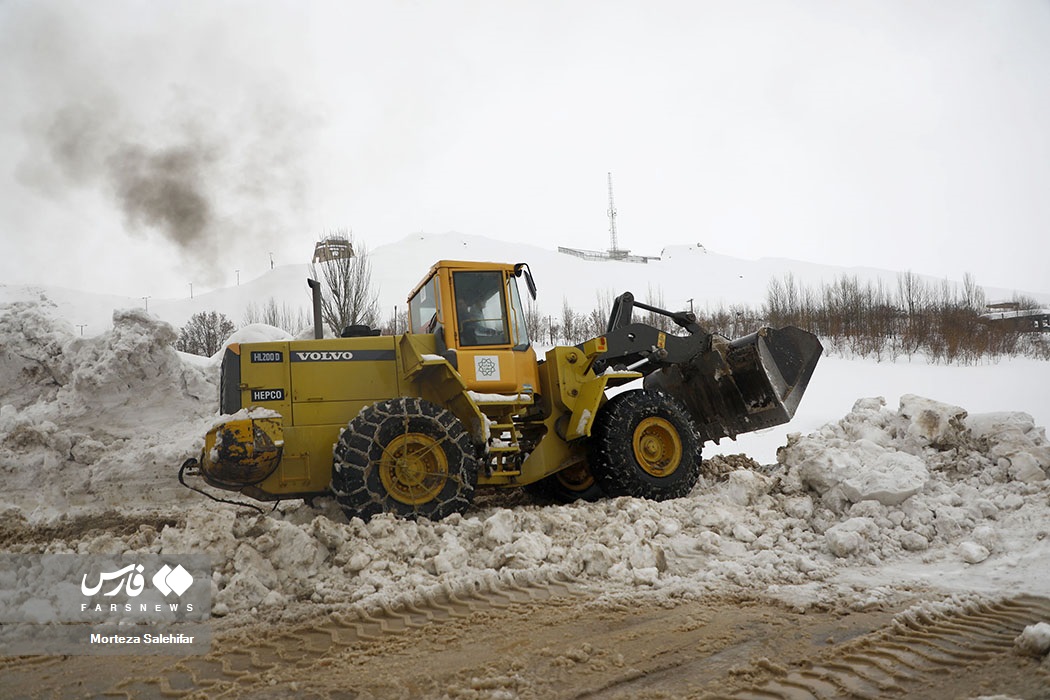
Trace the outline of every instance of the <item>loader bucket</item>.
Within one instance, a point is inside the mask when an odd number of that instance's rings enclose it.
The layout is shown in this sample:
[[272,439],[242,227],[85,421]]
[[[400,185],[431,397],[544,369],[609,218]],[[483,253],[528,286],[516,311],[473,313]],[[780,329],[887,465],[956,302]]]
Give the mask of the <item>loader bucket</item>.
[[645,388],[661,390],[674,396],[685,404],[705,439],[713,440],[783,424],[793,417],[823,349],[815,335],[791,326],[780,329],[764,328],[753,334],[733,340],[712,336],[711,347],[688,361],[668,366],[647,376],[644,381]]

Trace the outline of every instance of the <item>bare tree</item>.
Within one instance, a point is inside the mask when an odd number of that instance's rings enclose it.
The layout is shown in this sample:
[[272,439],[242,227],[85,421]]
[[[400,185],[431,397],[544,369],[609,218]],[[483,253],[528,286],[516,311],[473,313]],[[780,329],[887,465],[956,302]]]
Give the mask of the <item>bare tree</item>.
[[[669,317],[652,311],[646,311],[642,320],[646,323],[658,329],[667,333],[675,333],[676,327]],[[663,290],[658,286],[654,289],[651,283],[648,287],[645,302],[649,305],[657,308],[666,309]]]
[[586,316],[574,310],[566,298],[563,297],[563,304],[561,324],[561,336],[568,345],[576,344],[582,342],[586,339]]
[[764,315],[769,321],[775,325],[784,325],[788,312],[786,297],[784,286],[779,279],[774,277],[769,280],[767,288],[767,300],[764,309]]
[[346,326],[359,325],[378,326],[380,319],[378,292],[373,286],[371,264],[365,244],[355,240],[350,232],[340,231],[326,237],[325,241],[346,241],[351,254],[310,264],[312,276],[321,282],[321,308],[323,320],[335,334],[339,335]]
[[555,346],[561,334],[561,326],[560,322],[554,320],[553,315],[547,315],[547,328],[549,339],[549,343],[551,346]]
[[986,305],[986,296],[983,288],[979,286],[973,274],[966,272],[963,277],[963,303],[964,307],[979,314],[983,311]]
[[236,327],[230,319],[223,314],[212,311],[195,313],[181,330],[178,338],[175,342],[176,349],[188,353],[210,357],[218,351],[225,340],[235,331]]
[[[700,314],[701,326],[735,337],[751,332],[756,325],[796,325],[819,335],[827,351],[874,358],[878,361],[922,354],[931,362],[974,363],[986,357],[1021,354],[1045,359],[1050,356],[1050,345],[1045,334],[1021,332],[1016,326],[981,317],[986,305],[986,294],[971,274],[965,273],[961,286],[947,281],[928,282],[911,271],[898,273],[896,289],[880,280],[861,283],[856,276],[843,275],[828,283],[822,282],[818,291],[795,281],[791,275],[769,281],[761,320],[747,307],[718,308]],[[1034,301],[1015,295],[1013,302],[1021,308],[1036,305]]]
[[262,308],[251,301],[246,308],[243,319],[244,324],[263,323],[283,329],[293,335],[299,333],[302,329],[310,326],[311,320],[305,310],[301,308],[293,308],[285,302],[278,307],[275,297],[270,297]]
[[380,327],[382,335],[397,335],[405,333],[409,323],[406,307],[402,307],[394,306],[391,315],[385,319]]
[[596,291],[596,299],[597,305],[590,313],[587,319],[587,333],[592,337],[596,337],[605,334],[609,320],[610,315],[613,302],[613,293],[608,289]]
[[1041,308],[1041,304],[1034,298],[1024,294],[1021,294],[1015,291],[1012,295],[1011,301],[1016,304],[1019,310],[1031,310]]
[[526,330],[530,338],[534,342],[539,342],[543,334],[542,323],[542,318],[538,307],[535,301],[528,296],[526,300],[525,317],[525,322]]
[[926,288],[921,278],[915,273],[910,270],[897,275],[898,297],[907,316],[913,317],[925,310],[926,302]]

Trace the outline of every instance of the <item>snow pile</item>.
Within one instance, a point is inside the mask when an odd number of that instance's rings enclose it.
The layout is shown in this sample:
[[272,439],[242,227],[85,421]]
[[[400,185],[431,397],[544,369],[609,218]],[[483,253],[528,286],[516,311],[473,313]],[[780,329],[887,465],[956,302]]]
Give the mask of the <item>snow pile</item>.
[[68,323],[58,320],[50,312],[55,306],[47,301],[35,302],[16,302],[0,306],[0,405],[9,405],[21,409],[43,397],[52,397],[64,378],[61,366],[63,348],[73,336],[72,328]]
[[970,566],[1003,559],[1038,536],[1037,522],[1047,523],[1049,482],[1016,479],[1012,465],[1029,458],[1041,465],[1047,438],[1021,414],[970,417],[960,408],[908,395],[894,412],[880,399],[862,399],[845,418],[806,437],[795,436],[781,452],[781,467],[770,469],[720,469],[714,464],[689,497],[661,503],[625,497],[592,503],[481,508],[437,522],[405,522],[389,516],[347,521],[330,501],[321,502],[322,512],[300,505],[265,515],[250,515],[212,506],[191,509],[184,526],[166,528],[153,545],[165,554],[206,549],[216,563],[214,589],[217,614],[309,603],[381,609],[441,591],[463,592],[488,587],[536,584],[567,577],[613,592],[661,591],[667,596],[692,596],[735,589],[760,589],[795,599],[843,599],[862,606],[892,593],[870,587],[861,593],[835,579],[838,572],[873,565],[880,566],[912,557]]
[[1033,625],[1026,626],[1020,635],[1014,641],[1015,647],[1022,653],[1037,657],[1042,657],[1050,653],[1050,623],[1040,622]]
[[[226,341],[223,347],[210,359],[216,364],[221,362],[226,346],[233,343],[246,343],[273,342],[290,340],[294,337],[283,329],[263,323],[253,323],[242,327],[234,332]],[[312,329],[310,337],[312,338]]]
[[8,491],[31,493],[38,505],[61,510],[72,503],[90,503],[98,480],[120,481],[142,477],[144,471],[159,480],[164,465],[174,464],[188,447],[186,432],[194,420],[213,412],[216,389],[213,373],[183,361],[171,345],[177,336],[171,326],[138,309],[114,311],[112,329],[97,337],[77,337],[67,324],[53,318],[46,304],[17,302],[0,307],[0,372],[4,381],[0,389],[0,464]]
[[981,446],[990,459],[994,459],[1000,470],[1004,470],[1014,479],[1028,483],[1040,482],[1046,478],[1050,462],[1050,448],[1047,444],[1044,429],[1036,427],[1032,417],[1023,413],[990,413],[968,417],[966,425],[972,436]]
[[0,401],[26,412],[60,414],[64,421],[85,416],[94,428],[104,421],[103,428],[113,421],[140,426],[151,411],[144,412],[133,409],[148,409],[160,402],[177,402],[178,407],[212,398],[215,389],[206,374],[184,363],[171,345],[178,335],[171,326],[139,309],[118,310],[113,313],[113,329],[99,336],[90,338],[75,337],[67,324],[50,316],[43,305],[16,303],[0,308],[0,364],[6,380],[0,392]]
[[995,525],[1025,506],[1045,502],[1050,451],[1044,428],[1037,428],[1029,415],[1016,412],[969,416],[964,409],[912,395],[904,395],[896,412],[886,409],[884,398],[859,400],[849,415],[809,436],[792,435],[777,457],[786,468],[783,489],[785,493],[815,493],[824,518],[843,517],[848,518],[823,530],[830,552],[841,557],[874,552],[880,559],[901,550],[924,551],[936,544],[956,544],[956,554],[969,564],[979,563],[1001,548]]

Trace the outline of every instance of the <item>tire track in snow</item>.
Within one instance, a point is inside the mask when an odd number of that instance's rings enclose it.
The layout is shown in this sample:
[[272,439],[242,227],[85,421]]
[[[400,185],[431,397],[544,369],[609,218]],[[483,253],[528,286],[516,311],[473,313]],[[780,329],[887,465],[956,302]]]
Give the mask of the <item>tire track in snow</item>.
[[386,602],[376,611],[357,610],[333,613],[323,621],[316,621],[283,631],[266,639],[251,639],[251,631],[215,637],[211,651],[207,655],[182,659],[161,672],[146,678],[129,678],[119,684],[106,696],[145,697],[151,696],[182,697],[197,694],[208,696],[216,692],[237,692],[238,687],[256,685],[260,674],[278,668],[284,676],[288,669],[315,664],[327,654],[362,644],[375,644],[392,635],[399,635],[433,624],[469,618],[475,613],[546,601],[556,598],[580,595],[584,589],[568,576],[553,576],[548,580],[519,584],[509,572],[505,576],[491,575],[475,581],[463,590],[453,589],[430,591],[397,605]]
[[1014,654],[1013,641],[1028,624],[1050,618],[1050,599],[1031,596],[995,602],[975,603],[953,612],[938,614],[923,611],[902,615],[886,629],[834,650],[827,659],[821,659],[790,669],[771,669],[778,677],[722,697],[743,700],[813,700],[825,698],[858,698],[915,697],[915,693],[942,678],[963,672],[976,666],[995,662],[998,658]]

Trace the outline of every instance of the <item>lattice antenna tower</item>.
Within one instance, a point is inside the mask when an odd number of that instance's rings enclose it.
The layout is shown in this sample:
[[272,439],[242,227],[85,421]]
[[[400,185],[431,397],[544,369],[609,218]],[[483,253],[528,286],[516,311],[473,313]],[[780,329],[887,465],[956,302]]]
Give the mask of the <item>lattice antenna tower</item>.
[[616,209],[614,204],[613,191],[611,172],[607,172],[608,184],[609,202],[608,213],[610,224],[610,247],[609,251],[610,255],[615,256],[619,253],[616,226]]

